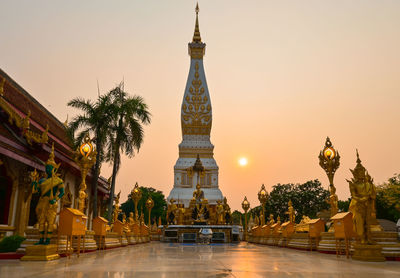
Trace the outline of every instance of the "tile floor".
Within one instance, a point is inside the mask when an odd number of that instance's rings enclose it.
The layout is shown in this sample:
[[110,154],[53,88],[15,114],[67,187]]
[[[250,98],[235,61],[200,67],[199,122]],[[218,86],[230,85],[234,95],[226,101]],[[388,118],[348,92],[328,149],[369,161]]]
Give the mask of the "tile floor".
[[95,277],[106,278],[149,277],[171,277],[176,278],[185,277],[353,277],[400,277],[400,262],[367,263],[349,260],[344,257],[338,258],[334,255],[323,254],[316,252],[303,251],[274,247],[255,245],[246,243],[223,245],[187,245],[154,242],[147,244],[137,245],[104,251],[82,254],[78,259],[75,254],[70,259],[66,258],[48,262],[22,262],[18,260],[0,260],[0,277],[28,277],[32,278],[39,277],[66,277],[76,278]]

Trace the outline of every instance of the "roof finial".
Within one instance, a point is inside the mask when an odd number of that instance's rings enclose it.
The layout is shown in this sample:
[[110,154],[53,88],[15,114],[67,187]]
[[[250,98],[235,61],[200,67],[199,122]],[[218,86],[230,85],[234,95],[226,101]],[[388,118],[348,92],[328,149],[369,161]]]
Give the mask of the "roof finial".
[[193,42],[201,42],[201,38],[199,28],[198,18],[199,8],[198,4],[197,2],[195,10],[196,14],[196,20],[194,33],[193,38]]
[[361,163],[361,161],[359,157],[358,149],[356,149],[357,161],[356,160],[357,164]]

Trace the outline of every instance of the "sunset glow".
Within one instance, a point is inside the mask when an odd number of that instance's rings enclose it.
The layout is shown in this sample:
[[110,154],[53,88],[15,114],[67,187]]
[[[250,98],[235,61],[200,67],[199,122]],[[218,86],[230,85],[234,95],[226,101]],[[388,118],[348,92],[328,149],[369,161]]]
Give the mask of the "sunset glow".
[[247,158],[243,157],[238,160],[240,161],[238,161],[240,166],[245,166],[249,163],[248,162]]

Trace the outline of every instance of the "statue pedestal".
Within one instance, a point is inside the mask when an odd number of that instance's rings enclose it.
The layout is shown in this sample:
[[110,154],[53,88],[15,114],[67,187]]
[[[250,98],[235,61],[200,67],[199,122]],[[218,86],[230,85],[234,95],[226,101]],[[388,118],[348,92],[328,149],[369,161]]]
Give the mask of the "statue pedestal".
[[35,245],[27,246],[26,249],[26,255],[21,258],[22,261],[47,261],[59,259],[60,257],[57,252],[57,245],[53,244],[48,244],[50,245]]
[[360,244],[356,243],[353,245],[354,251],[354,252],[351,259],[363,261],[377,262],[381,262],[386,260],[384,256],[382,254],[382,247],[378,245],[372,245]]

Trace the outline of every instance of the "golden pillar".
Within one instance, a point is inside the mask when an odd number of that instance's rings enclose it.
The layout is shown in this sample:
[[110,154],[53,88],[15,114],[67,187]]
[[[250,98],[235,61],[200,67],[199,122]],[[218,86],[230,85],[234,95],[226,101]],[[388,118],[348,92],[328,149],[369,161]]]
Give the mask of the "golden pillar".
[[78,209],[84,214],[85,206],[85,200],[87,196],[86,190],[87,186],[85,181],[88,172],[93,166],[96,161],[96,157],[97,153],[91,142],[91,140],[88,134],[85,135],[83,143],[80,146],[75,152],[74,159],[80,168],[81,172],[81,178],[82,178],[80,186],[78,201]]
[[149,229],[151,226],[151,211],[154,206],[154,202],[151,197],[150,194],[146,202],[146,208],[147,208],[149,212],[148,221]]
[[248,201],[246,195],[242,203],[242,208],[245,212],[245,221],[244,236],[244,240],[246,241],[248,240],[247,221],[247,211],[248,211],[250,207],[250,203]]
[[268,199],[269,198],[268,193],[265,189],[265,187],[263,183],[262,186],[259,192],[258,193],[258,198],[262,207],[262,216],[260,218],[260,226],[263,226],[265,223],[265,205]]
[[330,191],[329,203],[331,207],[331,217],[335,215],[338,211],[338,198],[336,194],[336,189],[333,183],[334,175],[336,171],[340,165],[340,156],[337,150],[334,149],[330,140],[329,137],[327,137],[325,145],[322,151],[320,151],[319,158],[319,164],[324,170],[328,176]]

